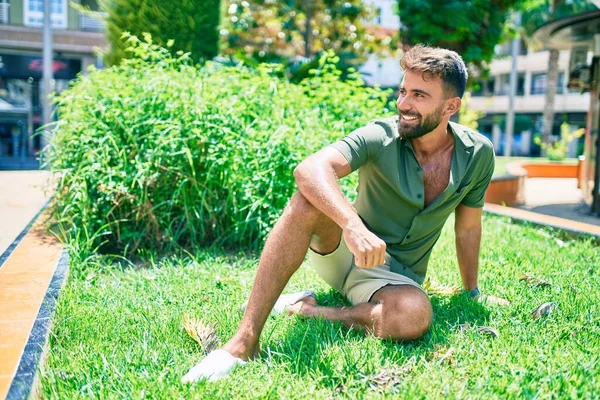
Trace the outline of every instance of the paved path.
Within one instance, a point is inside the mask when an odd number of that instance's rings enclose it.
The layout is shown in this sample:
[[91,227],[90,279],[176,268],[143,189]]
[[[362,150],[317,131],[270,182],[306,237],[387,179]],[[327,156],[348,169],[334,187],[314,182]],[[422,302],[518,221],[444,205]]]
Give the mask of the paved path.
[[0,171],[0,253],[1,255],[40,210],[50,197],[49,188],[50,173],[46,171]]
[[64,280],[64,270],[59,262],[63,253],[62,247],[56,240],[54,236],[45,232],[39,219],[20,240],[16,246],[10,246],[37,214],[50,197],[50,174],[45,171],[0,171],[0,398],[23,399],[35,392],[36,369],[46,341],[50,325],[50,318],[60,286]]
[[589,211],[589,207],[583,203],[581,192],[577,187],[577,179],[573,178],[527,178],[525,182],[525,194],[526,204],[517,208],[524,210],[592,225],[600,226],[600,217],[591,215]]

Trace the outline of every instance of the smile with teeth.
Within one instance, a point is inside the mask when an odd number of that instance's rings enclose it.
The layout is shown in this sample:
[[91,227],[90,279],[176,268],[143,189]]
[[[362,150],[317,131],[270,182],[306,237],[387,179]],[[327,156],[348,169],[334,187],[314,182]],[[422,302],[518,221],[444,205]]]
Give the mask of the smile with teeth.
[[406,121],[413,121],[419,118],[415,116],[402,115],[401,118]]

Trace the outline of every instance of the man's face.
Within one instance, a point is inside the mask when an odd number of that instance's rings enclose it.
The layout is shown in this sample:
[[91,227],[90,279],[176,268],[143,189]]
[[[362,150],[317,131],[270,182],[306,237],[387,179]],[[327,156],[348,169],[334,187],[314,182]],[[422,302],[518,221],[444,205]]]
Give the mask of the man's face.
[[399,117],[398,133],[402,137],[409,139],[418,138],[434,130],[442,121],[444,115],[445,97],[443,91],[443,81],[438,77],[429,77],[424,81],[422,73],[407,71],[404,75],[400,88],[397,103],[397,109]]

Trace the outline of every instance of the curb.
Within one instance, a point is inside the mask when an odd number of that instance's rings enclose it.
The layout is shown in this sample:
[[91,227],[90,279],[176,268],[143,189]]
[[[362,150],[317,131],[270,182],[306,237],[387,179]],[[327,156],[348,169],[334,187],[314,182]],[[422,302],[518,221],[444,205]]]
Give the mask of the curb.
[[529,211],[511,207],[507,207],[489,203],[484,204],[484,212],[489,214],[508,217],[517,222],[527,222],[538,226],[549,227],[560,230],[572,235],[579,237],[591,237],[596,241],[600,241],[600,226],[593,225]]
[[44,361],[48,345],[48,340],[51,327],[51,321],[56,305],[60,291],[64,285],[68,274],[69,256],[67,250],[63,249],[61,256],[36,318],[13,380],[6,398],[8,400],[16,400],[27,399],[32,397],[39,398],[39,393],[40,385],[38,371],[38,367]]

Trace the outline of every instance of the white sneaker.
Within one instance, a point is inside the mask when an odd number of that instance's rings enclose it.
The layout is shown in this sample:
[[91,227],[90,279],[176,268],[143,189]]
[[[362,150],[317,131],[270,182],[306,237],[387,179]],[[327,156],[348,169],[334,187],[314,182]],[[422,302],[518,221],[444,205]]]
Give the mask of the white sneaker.
[[212,382],[227,376],[237,365],[244,366],[247,362],[239,358],[234,357],[230,353],[223,349],[219,349],[211,352],[198,364],[190,369],[186,375],[182,377],[181,382],[184,383],[189,383],[198,381],[202,379],[207,379]]
[[[310,291],[303,291],[289,294],[281,295],[278,299],[273,308],[270,315],[278,315],[284,312],[286,307],[294,304],[306,297],[315,297],[314,292]],[[246,310],[248,304],[247,300],[241,307],[242,312]]]

